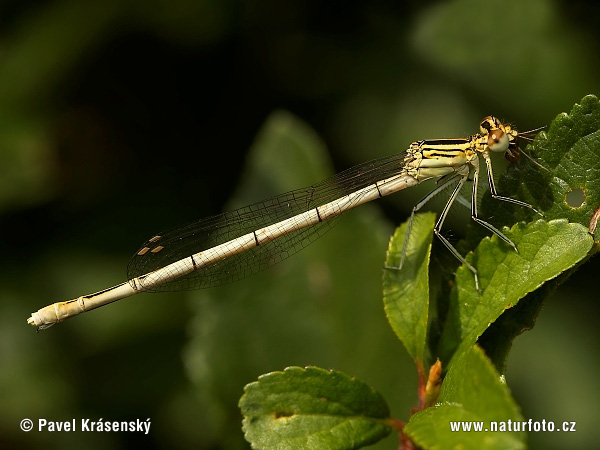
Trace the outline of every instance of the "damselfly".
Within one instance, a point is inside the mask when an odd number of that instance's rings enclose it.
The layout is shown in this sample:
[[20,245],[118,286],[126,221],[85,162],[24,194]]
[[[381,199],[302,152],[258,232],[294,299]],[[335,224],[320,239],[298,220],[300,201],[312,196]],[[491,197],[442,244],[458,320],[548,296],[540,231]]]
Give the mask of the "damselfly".
[[[50,305],[32,313],[27,323],[40,328],[46,328],[67,318],[141,292],[174,291],[209,287],[229,283],[269,267],[303,248],[322,234],[335,218],[351,208],[415,185],[432,178],[439,178],[436,188],[414,206],[405,238],[409,238],[415,213],[438,193],[455,183],[454,188],[435,225],[434,231],[444,245],[473,273],[477,290],[479,286],[477,271],[440,232],[449,210],[467,180],[472,175],[471,218],[495,234],[515,250],[515,244],[494,226],[478,217],[478,185],[481,155],[485,161],[491,195],[495,199],[528,208],[538,213],[532,206],[522,201],[498,195],[494,181],[490,152],[503,153],[510,160],[515,160],[519,155],[518,138],[530,140],[539,129],[521,133],[492,116],[487,116],[480,123],[480,132],[467,138],[427,140],[413,142],[406,152],[361,164],[310,187],[289,192],[261,202],[192,223],[180,228],[155,235],[143,244],[128,264],[128,281],[103,291]],[[405,259],[402,254],[400,268]]]

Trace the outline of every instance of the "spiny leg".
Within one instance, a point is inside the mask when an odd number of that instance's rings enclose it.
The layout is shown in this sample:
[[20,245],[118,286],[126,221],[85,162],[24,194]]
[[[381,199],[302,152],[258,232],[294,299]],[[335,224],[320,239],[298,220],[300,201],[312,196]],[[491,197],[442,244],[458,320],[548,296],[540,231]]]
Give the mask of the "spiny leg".
[[415,213],[421,209],[426,203],[446,188],[456,180],[456,175],[448,179],[444,180],[445,177],[441,179],[442,183],[424,197],[413,207],[408,223],[401,254],[401,259],[399,264],[397,267],[393,266],[385,266],[386,269],[400,270],[403,266],[405,260],[408,244],[414,223]]
[[[498,229],[491,224],[483,220],[478,217],[478,206],[477,199],[478,195],[479,173],[479,167],[477,167],[473,175],[473,185],[471,203],[471,216],[474,221],[498,236],[501,239],[508,244],[518,253],[516,245]],[[507,201],[513,202],[514,199],[506,198]],[[489,175],[490,173],[488,169],[489,180],[494,181]],[[490,183],[490,190],[492,191],[496,187],[492,188]],[[491,197],[496,198],[493,193]],[[504,197],[500,198],[504,200]],[[515,201],[521,203],[523,202]]]
[[385,266],[386,269],[400,270],[403,266],[416,212],[420,210],[426,203],[450,185],[455,182],[457,177],[461,177],[460,178],[449,199],[442,211],[439,218],[436,223],[434,229],[434,233],[457,259],[471,270],[474,276],[477,290],[479,291],[479,286],[477,272],[475,268],[469,263],[464,258],[454,247],[441,233],[441,228],[450,208],[455,200],[468,177],[468,173],[461,175],[455,175],[450,177],[428,194],[415,205],[411,213],[409,220],[402,250],[401,259],[400,263],[398,267],[390,266]]
[[[449,210],[456,199],[468,177],[468,173],[467,173],[461,177],[444,208],[443,209],[437,222],[434,228],[434,232],[447,249],[463,264],[472,272],[474,277],[476,290],[479,292],[480,290],[477,270],[471,265],[441,233],[441,229]],[[475,167],[475,179],[479,167]]]
[[[495,234],[501,239],[508,244],[518,253],[518,250],[515,244],[499,230],[491,224],[479,218],[478,215],[477,191],[479,182],[478,181],[479,169],[474,170],[471,208],[471,215],[473,220],[490,231]],[[530,209],[538,214],[543,215],[531,205],[522,201],[498,195],[496,190],[490,156],[484,153],[483,155],[486,162],[486,166],[488,177],[488,181],[492,198],[525,207]]]
[[543,217],[545,215],[539,211],[531,205],[525,202],[515,199],[508,197],[501,196],[497,194],[496,188],[494,180],[492,167],[490,155],[485,153],[483,155],[486,163],[486,167],[488,176],[488,181],[492,198],[497,200],[504,201],[528,208],[535,212]]

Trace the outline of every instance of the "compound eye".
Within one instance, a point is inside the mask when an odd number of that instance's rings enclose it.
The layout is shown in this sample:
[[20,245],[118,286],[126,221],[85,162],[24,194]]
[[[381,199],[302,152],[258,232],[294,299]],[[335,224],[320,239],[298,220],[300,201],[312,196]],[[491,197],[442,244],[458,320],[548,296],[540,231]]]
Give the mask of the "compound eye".
[[488,135],[488,147],[493,151],[506,151],[509,147],[510,142],[508,137],[505,132],[501,130],[496,128],[491,131]]
[[504,134],[503,132],[497,129],[493,130],[488,136],[488,142],[489,146],[493,146],[493,145],[498,143]]
[[483,134],[487,134],[492,130],[490,129],[494,128],[495,118],[492,116],[487,116],[481,121],[480,126],[480,130]]

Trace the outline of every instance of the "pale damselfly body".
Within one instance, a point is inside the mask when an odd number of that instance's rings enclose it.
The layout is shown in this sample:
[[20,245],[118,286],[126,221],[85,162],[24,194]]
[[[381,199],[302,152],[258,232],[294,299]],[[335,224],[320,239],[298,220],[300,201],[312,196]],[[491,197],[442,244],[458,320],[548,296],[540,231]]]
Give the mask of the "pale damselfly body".
[[[29,324],[42,329],[75,315],[142,292],[176,291],[216,286],[240,279],[271,266],[303,248],[322,234],[336,217],[354,207],[418,184],[428,179],[439,178],[436,188],[413,207],[406,236],[409,240],[414,214],[437,194],[454,184],[454,188],[435,225],[434,232],[455,257],[473,272],[477,291],[479,287],[477,271],[440,232],[450,208],[471,174],[472,178],[471,213],[472,219],[495,234],[515,250],[515,244],[494,226],[478,217],[477,205],[480,155],[485,161],[492,198],[528,208],[538,213],[532,206],[522,201],[498,195],[494,182],[490,152],[504,153],[508,160],[518,159],[519,150],[517,138],[529,140],[538,129],[520,133],[491,115],[482,120],[479,133],[465,138],[414,141],[405,152],[358,165],[310,187],[293,191],[229,212],[197,221],[180,228],[155,235],[146,242],[130,261],[127,269],[128,281],[96,293],[49,305],[33,313],[28,320]],[[404,264],[404,250],[398,270]]]

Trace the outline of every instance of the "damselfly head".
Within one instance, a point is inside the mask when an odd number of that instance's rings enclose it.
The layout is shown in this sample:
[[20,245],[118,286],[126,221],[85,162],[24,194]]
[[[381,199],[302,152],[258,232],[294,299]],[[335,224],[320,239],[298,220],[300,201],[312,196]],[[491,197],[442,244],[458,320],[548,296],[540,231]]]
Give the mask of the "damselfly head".
[[483,138],[487,138],[487,146],[491,151],[498,152],[507,152],[510,146],[515,142],[517,133],[508,126],[503,125],[495,116],[487,116],[481,121],[480,130]]

